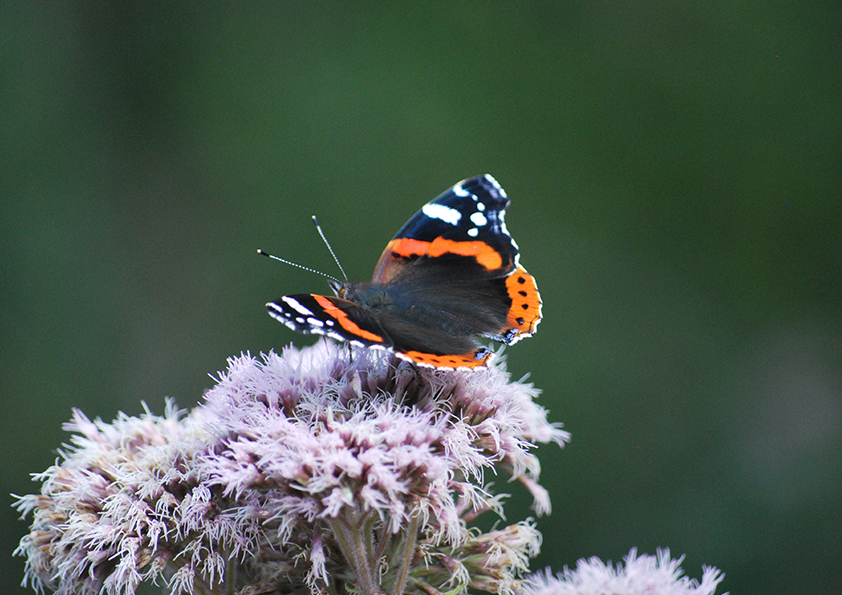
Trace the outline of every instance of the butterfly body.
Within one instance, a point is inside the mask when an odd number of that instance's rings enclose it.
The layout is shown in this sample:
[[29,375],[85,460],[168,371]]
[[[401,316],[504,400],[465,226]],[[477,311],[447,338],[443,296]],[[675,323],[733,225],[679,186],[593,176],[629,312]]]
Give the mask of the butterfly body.
[[267,305],[269,314],[297,332],[321,334],[360,345],[391,349],[400,357],[424,366],[443,368],[477,368],[487,364],[492,352],[480,342],[487,339],[509,344],[534,333],[541,318],[541,301],[534,278],[519,264],[518,247],[506,229],[503,216],[510,201],[492,176],[486,175],[462,181],[426,205],[401,228],[383,252],[375,268],[371,281],[366,283],[330,282],[334,297],[311,294],[289,295]]

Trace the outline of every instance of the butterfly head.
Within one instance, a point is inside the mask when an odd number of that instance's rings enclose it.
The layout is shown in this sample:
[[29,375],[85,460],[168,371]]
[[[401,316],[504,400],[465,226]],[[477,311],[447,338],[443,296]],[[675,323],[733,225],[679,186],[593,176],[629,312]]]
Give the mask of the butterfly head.
[[346,295],[348,291],[348,281],[344,282],[337,280],[333,279],[329,279],[328,283],[335,296],[342,299],[346,299]]

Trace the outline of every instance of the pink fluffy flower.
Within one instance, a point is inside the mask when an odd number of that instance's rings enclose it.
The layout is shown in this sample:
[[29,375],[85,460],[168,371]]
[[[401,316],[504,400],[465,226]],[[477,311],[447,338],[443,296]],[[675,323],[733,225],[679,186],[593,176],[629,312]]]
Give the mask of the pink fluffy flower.
[[27,558],[27,578],[37,590],[51,589],[60,595],[133,594],[140,582],[165,580],[174,593],[340,593],[352,589],[366,594],[446,591],[461,587],[497,593],[513,592],[539,546],[541,537],[529,520],[484,533],[471,524],[483,512],[502,514],[502,495],[493,491],[485,476],[501,473],[524,484],[533,494],[537,514],[549,513],[549,498],[538,482],[539,464],[533,452],[535,443],[566,442],[568,434],[546,420],[546,411],[533,401],[538,392],[529,384],[511,381],[501,363],[479,371],[439,371],[415,368],[381,351],[344,349],[324,341],[306,350],[232,359],[203,405],[186,415],[170,406],[164,416],[119,417],[113,423],[91,422],[78,411],[66,429],[76,432],[60,463],[35,478],[43,482],[41,494],[21,497],[17,507],[35,518],[17,551]]
[[680,566],[683,557],[671,560],[669,550],[659,550],[657,556],[643,555],[639,556],[633,548],[625,558],[625,565],[619,562],[615,568],[610,562],[606,564],[597,558],[580,559],[575,570],[566,569],[561,574],[553,576],[550,571],[533,575],[523,582],[521,595],[713,595],[723,577],[717,569],[704,567],[701,583],[684,576]]

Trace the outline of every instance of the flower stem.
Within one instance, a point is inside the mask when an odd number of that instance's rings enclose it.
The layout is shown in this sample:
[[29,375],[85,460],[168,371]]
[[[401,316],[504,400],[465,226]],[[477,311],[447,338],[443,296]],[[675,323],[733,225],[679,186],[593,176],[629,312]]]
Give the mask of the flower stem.
[[442,595],[442,592],[436,589],[425,581],[417,580],[414,582],[415,586],[419,588],[423,591],[429,595]]
[[369,521],[371,520],[372,512],[360,515],[355,511],[348,511],[348,513],[329,520],[330,525],[336,537],[341,550],[357,579],[357,586],[363,595],[380,595],[381,591],[376,581],[373,565],[375,561],[371,559],[371,543],[372,537],[370,533],[372,525]]
[[406,586],[409,570],[414,554],[419,522],[417,514],[411,516],[406,532],[405,549],[404,547],[403,557],[394,590],[394,595],[402,595]]

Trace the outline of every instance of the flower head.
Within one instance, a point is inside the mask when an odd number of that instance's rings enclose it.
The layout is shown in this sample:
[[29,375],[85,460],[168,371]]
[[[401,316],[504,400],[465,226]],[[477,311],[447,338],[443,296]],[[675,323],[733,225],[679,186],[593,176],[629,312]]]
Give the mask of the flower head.
[[132,594],[141,581],[165,578],[174,593],[245,593],[341,592],[347,584],[364,593],[446,590],[465,585],[488,592],[511,592],[541,540],[530,521],[484,533],[470,525],[475,517],[490,510],[502,514],[502,499],[486,482],[486,474],[502,472],[531,490],[538,514],[549,512],[549,500],[538,482],[539,464],[532,451],[535,443],[564,443],[569,435],[546,421],[546,412],[532,401],[538,392],[530,385],[511,381],[501,364],[473,372],[418,369],[378,350],[345,350],[325,341],[301,352],[291,348],[257,359],[247,355],[232,359],[203,405],[186,415],[170,407],[164,416],[120,417],[111,424],[92,422],[77,411],[67,429],[77,432],[59,464],[41,474],[42,492],[19,499],[18,508],[35,514],[31,531],[17,550],[27,557],[27,575],[37,589],[50,588],[61,594]]
[[611,594],[634,595],[713,595],[723,577],[719,570],[709,567],[704,568],[701,582],[685,577],[680,566],[683,556],[672,560],[668,549],[658,551],[657,556],[643,555],[639,556],[633,548],[625,558],[625,565],[619,563],[615,568],[610,562],[606,564],[596,557],[579,561],[575,570],[565,569],[561,574],[554,576],[548,571],[530,576],[524,583],[520,595],[600,595]]

